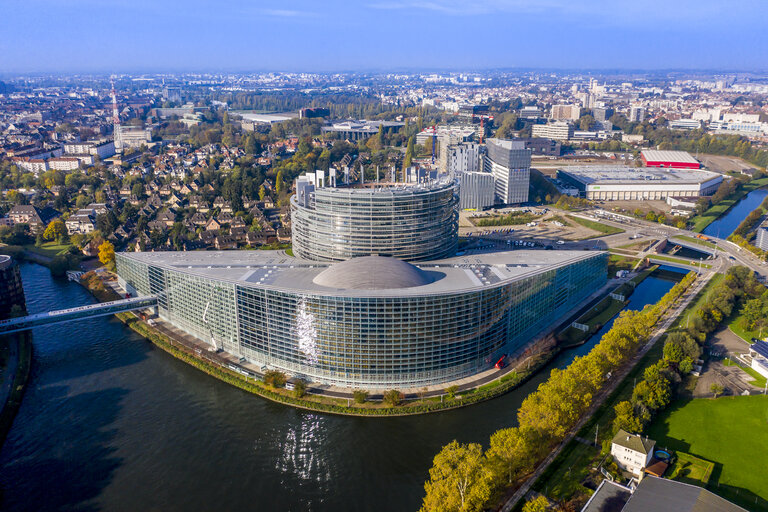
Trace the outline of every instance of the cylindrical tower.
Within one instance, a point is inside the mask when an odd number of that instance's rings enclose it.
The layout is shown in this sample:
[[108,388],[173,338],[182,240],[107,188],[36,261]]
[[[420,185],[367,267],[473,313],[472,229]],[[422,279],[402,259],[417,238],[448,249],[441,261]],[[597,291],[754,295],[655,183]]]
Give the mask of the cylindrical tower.
[[[22,314],[26,314],[26,305],[21,276],[18,266],[9,255],[0,255],[0,320],[6,319],[14,315]],[[14,306],[17,306],[14,311]]]
[[312,191],[306,201],[299,201],[295,194],[291,199],[293,251],[298,258],[315,261],[341,261],[356,257],[374,255],[395,257],[407,261],[437,260],[453,256],[456,252],[458,241],[458,184],[454,181],[446,180],[424,184],[414,185],[380,186],[368,188],[319,188]]

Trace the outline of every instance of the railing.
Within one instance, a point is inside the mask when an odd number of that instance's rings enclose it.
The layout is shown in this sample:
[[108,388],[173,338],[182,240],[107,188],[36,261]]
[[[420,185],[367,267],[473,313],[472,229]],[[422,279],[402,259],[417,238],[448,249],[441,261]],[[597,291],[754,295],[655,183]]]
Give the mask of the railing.
[[110,315],[123,312],[153,307],[157,305],[157,296],[132,298],[72,308],[41,313],[0,321],[0,335],[25,330],[42,325]]

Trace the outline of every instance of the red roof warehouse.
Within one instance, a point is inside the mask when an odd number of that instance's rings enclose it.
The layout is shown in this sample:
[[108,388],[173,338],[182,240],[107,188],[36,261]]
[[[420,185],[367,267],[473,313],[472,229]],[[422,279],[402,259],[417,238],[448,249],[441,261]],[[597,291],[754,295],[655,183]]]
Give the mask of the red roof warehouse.
[[646,167],[660,167],[680,169],[700,169],[702,164],[688,153],[683,151],[644,150],[641,153],[641,157]]

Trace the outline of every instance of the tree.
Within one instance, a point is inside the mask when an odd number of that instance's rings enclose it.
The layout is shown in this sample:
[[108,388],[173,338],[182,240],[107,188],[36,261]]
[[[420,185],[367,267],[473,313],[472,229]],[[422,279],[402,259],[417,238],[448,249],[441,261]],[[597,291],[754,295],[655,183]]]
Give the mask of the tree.
[[412,161],[414,154],[415,149],[414,148],[414,138],[415,137],[411,136],[408,141],[405,156],[403,163],[403,170],[404,170],[412,166]]
[[114,246],[110,241],[105,240],[99,247],[99,251],[98,256],[99,260],[102,264],[110,267],[114,264],[115,258],[115,253]]
[[284,387],[287,380],[286,376],[284,373],[277,370],[269,370],[264,373],[263,379],[266,384],[274,388],[279,388]]
[[621,401],[615,406],[614,410],[616,416],[613,423],[614,431],[621,429],[631,433],[642,433],[643,427],[641,420],[636,416],[634,407],[630,401]]
[[391,407],[397,406],[401,403],[404,398],[403,393],[395,389],[384,392],[383,398],[384,402]]
[[306,381],[299,379],[294,382],[294,394],[297,398],[301,398],[306,394],[307,386]]
[[590,114],[585,114],[579,118],[579,128],[583,131],[587,131],[591,128],[595,121],[594,117]]
[[51,241],[60,239],[66,231],[65,225],[63,221],[59,219],[55,219],[49,223],[45,230],[44,229],[43,238],[46,240]]
[[718,383],[712,383],[710,387],[710,391],[714,394],[714,398],[718,398],[716,397],[724,392],[724,387]]
[[491,474],[486,465],[486,460],[483,456],[481,445],[476,443],[466,444],[460,444],[454,440],[443,448],[434,458],[433,465],[429,472],[430,478],[425,485],[426,492],[420,512],[460,512],[479,511],[491,495]]
[[523,507],[523,512],[546,512],[549,507],[549,501],[544,495],[540,495],[526,502],[526,503]]
[[258,192],[260,201],[264,201],[264,199],[266,196],[266,188],[263,186],[265,185],[261,185]]
[[353,393],[353,397],[355,402],[359,404],[363,404],[367,399],[369,394],[367,391],[363,390],[356,389]]
[[281,169],[279,172],[278,170],[275,180],[275,190],[279,195],[282,191],[284,187],[283,180],[283,172]]
[[522,470],[531,467],[535,458],[536,446],[539,445],[536,433],[531,429],[521,429],[512,427],[499,430],[491,436],[489,449],[486,455],[498,472],[505,475],[508,483],[511,483],[516,474]]

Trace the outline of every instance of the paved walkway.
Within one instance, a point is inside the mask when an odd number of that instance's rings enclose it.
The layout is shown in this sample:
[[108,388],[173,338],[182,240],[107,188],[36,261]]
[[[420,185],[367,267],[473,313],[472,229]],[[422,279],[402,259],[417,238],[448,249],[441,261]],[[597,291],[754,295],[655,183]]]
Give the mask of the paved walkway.
[[577,433],[618,386],[641,359],[656,343],[699,292],[713,276],[715,272],[709,272],[697,280],[677,302],[677,306],[667,311],[666,315],[660,322],[660,326],[654,329],[649,340],[623,368],[614,373],[613,377],[608,383],[595,397],[589,409],[560,444],[558,444],[525,482],[500,509],[503,512],[510,512],[517,503],[529,492],[531,488],[549,466],[567,445],[575,438]]

